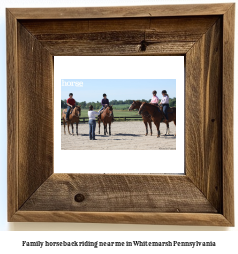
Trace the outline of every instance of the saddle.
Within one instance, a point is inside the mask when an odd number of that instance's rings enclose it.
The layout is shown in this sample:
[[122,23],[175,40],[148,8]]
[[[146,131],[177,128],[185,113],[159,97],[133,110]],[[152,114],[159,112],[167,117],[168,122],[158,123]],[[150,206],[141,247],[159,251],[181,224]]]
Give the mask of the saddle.
[[176,107],[170,107],[169,106],[168,113],[172,113],[172,112],[176,111]]
[[104,110],[109,106],[104,107],[101,111],[101,115],[104,111]]
[[[172,112],[176,111],[176,107],[169,107],[168,112],[168,113],[172,113]],[[161,109],[163,107],[161,106],[157,106]]]
[[[71,108],[69,114],[72,114],[74,108]],[[64,114],[68,113],[66,112],[68,111],[64,111]]]

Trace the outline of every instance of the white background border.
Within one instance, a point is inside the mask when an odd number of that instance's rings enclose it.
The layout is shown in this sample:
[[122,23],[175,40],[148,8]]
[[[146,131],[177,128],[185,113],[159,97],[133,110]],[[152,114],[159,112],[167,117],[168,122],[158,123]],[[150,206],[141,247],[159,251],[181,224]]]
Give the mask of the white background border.
[[[70,56],[59,56],[54,58],[54,154],[54,172],[57,173],[184,173],[184,56]],[[105,150],[88,150],[61,150],[61,124],[60,120],[61,106],[61,79],[158,79],[176,79],[176,150],[111,150],[107,151],[107,163],[98,163],[101,159]],[[78,158],[78,167],[74,162],[74,167],[68,165],[71,158]],[[161,86],[153,88],[158,92],[159,97],[161,100]],[[148,94],[143,95],[146,98],[153,97],[148,89]],[[161,142],[154,133],[154,142]],[[135,100],[138,98],[126,98]],[[112,125],[112,136],[113,134],[113,123]],[[79,126],[79,134],[80,132],[80,124]],[[142,122],[137,124],[143,124]]]

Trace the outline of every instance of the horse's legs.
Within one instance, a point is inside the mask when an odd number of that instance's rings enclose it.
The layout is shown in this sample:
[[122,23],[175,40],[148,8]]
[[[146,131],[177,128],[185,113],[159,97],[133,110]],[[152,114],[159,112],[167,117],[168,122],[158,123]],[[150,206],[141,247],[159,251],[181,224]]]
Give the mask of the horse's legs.
[[71,135],[69,128],[70,122],[69,124],[69,120],[67,123],[68,127],[68,133]]
[[111,135],[111,123],[109,123],[109,135]]
[[160,120],[156,126],[157,128],[157,138],[160,137]]
[[98,120],[99,130],[98,134],[99,133],[100,135],[100,120]]
[[146,121],[144,121],[145,126],[146,130],[146,132],[145,136],[149,135],[148,134],[148,126]]
[[166,130],[166,134],[164,135],[169,135],[169,122],[167,122],[166,125],[167,126]]
[[107,125],[108,124],[104,123],[104,135],[106,135],[106,131]]
[[[174,121],[175,127],[176,125],[176,118]],[[176,129],[175,131],[175,135],[173,136],[176,136]]]
[[64,134],[66,134],[65,127],[65,123],[66,123],[64,118],[63,116],[63,120],[64,130]]
[[78,136],[78,122],[76,122],[76,133]]
[[72,129],[72,134],[74,137],[74,130],[73,123],[71,123]]
[[149,123],[151,135],[152,137],[152,125],[150,120]]

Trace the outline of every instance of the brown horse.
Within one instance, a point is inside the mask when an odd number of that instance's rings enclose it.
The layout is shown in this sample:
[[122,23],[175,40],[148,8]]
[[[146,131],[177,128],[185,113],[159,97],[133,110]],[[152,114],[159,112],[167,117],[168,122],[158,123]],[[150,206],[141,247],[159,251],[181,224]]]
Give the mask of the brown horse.
[[[168,110],[168,121],[164,118],[162,122],[166,123],[168,131],[167,135],[168,133],[169,135],[169,122],[173,121],[176,127],[176,107],[170,107]],[[163,110],[163,108],[161,104],[159,107],[162,112]],[[175,135],[176,137],[176,132]]]
[[[156,126],[157,128],[157,138],[160,137],[160,123],[165,116],[163,112],[158,110],[158,106],[144,102],[143,101],[139,109],[139,114],[142,114],[142,112],[147,111],[151,116],[152,120]],[[166,119],[165,121],[167,121]]]
[[[69,115],[69,119],[67,123],[68,127],[68,132],[71,136],[71,134],[69,130],[69,126],[71,123],[72,131],[73,136],[74,134],[74,130],[73,123],[76,123],[76,133],[78,136],[78,128],[79,118],[81,114],[81,105],[79,106],[75,106],[75,108],[73,109],[71,109],[71,111]],[[64,126],[64,134],[66,134],[65,127],[66,121],[66,117],[67,109],[64,109],[62,113],[62,117]]]
[[[145,136],[149,135],[148,134],[148,127],[147,123],[149,124],[151,135],[152,137],[152,123],[151,125],[152,120],[151,117],[147,111],[143,111],[141,114],[144,124],[145,124],[146,132]],[[138,109],[138,111],[142,103],[141,101],[133,101],[133,102],[129,108],[129,111],[136,109]]]
[[111,135],[111,127],[112,117],[113,111],[112,104],[111,106],[107,106],[103,111],[101,114],[101,116],[98,120],[99,130],[99,135],[100,133],[100,122],[103,122],[104,128],[104,135],[106,135],[107,131],[107,124],[109,124],[109,135]]

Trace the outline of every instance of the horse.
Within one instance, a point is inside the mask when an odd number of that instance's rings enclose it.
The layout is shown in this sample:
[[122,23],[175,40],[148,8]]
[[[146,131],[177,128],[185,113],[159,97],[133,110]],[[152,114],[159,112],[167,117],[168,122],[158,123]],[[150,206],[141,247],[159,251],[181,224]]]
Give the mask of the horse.
[[[71,136],[71,134],[69,130],[69,126],[71,123],[72,129],[72,134],[74,137],[74,130],[73,123],[76,123],[76,133],[78,136],[78,128],[79,118],[81,114],[81,105],[79,106],[75,106],[75,108],[70,110],[69,119],[67,124],[68,126],[68,132]],[[65,128],[66,118],[67,109],[64,109],[62,113],[62,117],[64,126],[64,134],[66,134]]]
[[[168,131],[168,135],[169,133],[169,122],[173,121],[176,127],[176,107],[170,107],[168,110],[168,121],[164,121],[167,119],[165,117],[165,120],[164,118],[162,122],[166,123]],[[161,104],[159,107],[162,112],[163,110],[163,108]],[[175,135],[176,137],[176,132]]]
[[101,114],[101,116],[102,117],[98,118],[99,132],[100,135],[100,122],[103,122],[104,126],[104,135],[106,135],[107,131],[107,124],[109,124],[109,135],[111,135],[111,127],[112,117],[113,111],[112,104],[111,106],[107,106],[103,111]]
[[[147,123],[149,124],[151,136],[152,136],[152,123],[151,125],[152,120],[151,117],[147,111],[143,111],[141,115],[144,123],[145,124],[146,132],[145,136],[149,135],[148,134],[148,127]],[[136,109],[138,109],[138,111],[142,103],[143,102],[138,101],[133,101],[133,102],[129,108],[128,110],[130,111]]]
[[[151,116],[152,120],[156,126],[157,128],[157,138],[160,137],[160,123],[165,116],[163,112],[158,110],[158,106],[144,102],[143,101],[139,109],[139,114],[142,114],[143,111],[147,111]],[[167,122],[167,120],[164,121]],[[167,131],[166,132],[167,134]]]

